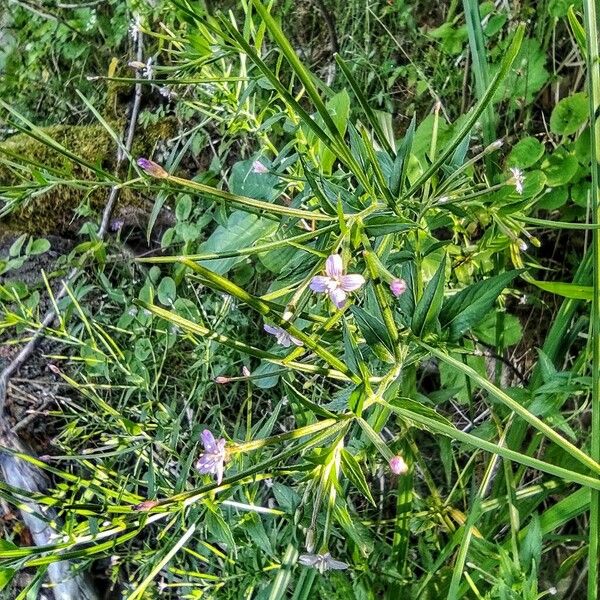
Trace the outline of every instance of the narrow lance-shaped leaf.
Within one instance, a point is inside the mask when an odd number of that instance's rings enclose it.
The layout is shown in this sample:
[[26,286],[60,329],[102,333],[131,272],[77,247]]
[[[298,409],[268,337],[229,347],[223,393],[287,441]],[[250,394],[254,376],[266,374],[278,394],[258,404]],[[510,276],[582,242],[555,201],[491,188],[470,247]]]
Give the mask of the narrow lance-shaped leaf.
[[503,289],[518,275],[521,271],[509,271],[468,286],[444,302],[440,315],[440,322],[442,329],[446,331],[450,340],[455,341],[480,321],[490,310]]
[[442,306],[444,285],[444,276],[446,261],[445,255],[433,277],[428,283],[422,296],[416,307],[413,315],[411,327],[416,336],[420,336],[433,327],[436,322]]

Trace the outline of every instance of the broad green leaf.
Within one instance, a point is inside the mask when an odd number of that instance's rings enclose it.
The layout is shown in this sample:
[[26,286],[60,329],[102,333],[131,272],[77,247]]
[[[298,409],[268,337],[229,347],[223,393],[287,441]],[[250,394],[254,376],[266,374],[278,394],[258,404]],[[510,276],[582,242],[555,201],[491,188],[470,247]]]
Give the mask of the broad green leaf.
[[540,141],[533,137],[525,137],[518,142],[511,150],[506,161],[507,166],[512,167],[517,167],[523,169],[531,167],[541,158],[544,153],[544,146]]
[[158,298],[161,304],[168,306],[172,306],[177,296],[176,288],[176,284],[174,280],[170,277],[164,277],[161,281],[158,287],[157,292]]
[[583,92],[579,92],[559,101],[553,110],[550,119],[550,128],[552,132],[558,135],[569,135],[574,133],[584,125],[588,119],[588,101],[587,94]]
[[[199,246],[198,253],[216,253],[230,251],[253,246],[257,241],[268,237],[277,230],[278,224],[272,220],[263,218],[241,211],[234,211],[228,219],[226,225],[217,227],[208,239]],[[232,267],[245,258],[240,256],[200,262],[200,264],[221,275],[227,274]]]

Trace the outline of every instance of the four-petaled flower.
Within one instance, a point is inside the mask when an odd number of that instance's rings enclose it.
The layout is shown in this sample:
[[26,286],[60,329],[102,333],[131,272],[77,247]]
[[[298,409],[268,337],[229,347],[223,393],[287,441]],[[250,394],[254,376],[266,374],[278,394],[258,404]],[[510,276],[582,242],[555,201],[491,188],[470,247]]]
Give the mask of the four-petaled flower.
[[394,279],[390,284],[390,290],[392,294],[396,297],[398,297],[406,291],[407,287],[406,282],[402,279]]
[[224,472],[224,466],[227,456],[225,448],[226,442],[225,438],[215,439],[213,433],[206,429],[201,434],[202,442],[204,446],[205,452],[201,455],[196,464],[196,468],[202,473],[215,474],[218,484],[221,484]]
[[510,170],[513,176],[511,179],[511,183],[515,184],[515,189],[517,193],[521,195],[524,189],[524,177],[523,173],[520,169],[512,167]]
[[325,265],[326,276],[314,276],[310,283],[310,289],[315,292],[328,294],[331,300],[337,308],[342,308],[345,304],[347,293],[359,289],[365,282],[364,276],[357,274],[344,274],[344,267],[342,257],[336,253],[328,257]]
[[297,346],[303,346],[303,342],[291,335],[281,327],[264,324],[264,330],[268,333],[276,337],[277,343],[278,344],[284,347],[289,347],[293,344]]
[[321,574],[328,570],[343,570],[349,567],[347,563],[333,559],[328,551],[323,554],[304,554],[299,556],[298,562],[303,565],[317,569]]

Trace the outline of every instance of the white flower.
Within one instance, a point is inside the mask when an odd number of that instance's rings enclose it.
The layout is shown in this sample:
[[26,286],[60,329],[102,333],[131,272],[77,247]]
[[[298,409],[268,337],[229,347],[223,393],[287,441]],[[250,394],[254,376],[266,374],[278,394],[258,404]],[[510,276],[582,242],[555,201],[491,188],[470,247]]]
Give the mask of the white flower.
[[268,333],[276,337],[277,343],[278,344],[284,347],[289,347],[293,344],[297,346],[303,346],[303,342],[291,335],[286,331],[283,328],[266,324],[264,324],[264,330]]
[[205,429],[201,435],[202,442],[204,446],[205,452],[201,455],[196,464],[196,468],[202,473],[210,473],[215,475],[218,484],[221,484],[224,472],[224,463],[227,457],[225,446],[227,441],[223,438],[216,440],[213,434],[209,430]]
[[327,276],[314,276],[310,283],[310,289],[315,292],[320,293],[327,293],[332,301],[338,308],[342,308],[345,304],[348,292],[354,291],[360,288],[365,282],[364,276],[357,274],[344,274],[344,268],[341,256],[337,254],[333,254],[328,257],[325,269]]
[[321,574],[328,570],[346,570],[349,566],[347,563],[333,559],[329,552],[322,554],[304,554],[299,556],[298,562],[303,565],[317,569]]
[[519,240],[519,249],[522,253],[523,252],[527,251],[528,247],[528,245],[525,241],[521,240]]
[[515,185],[515,189],[518,194],[522,194],[524,188],[523,183],[524,185],[524,179],[523,172],[519,169],[514,167],[509,169],[513,176],[510,181],[512,183]]

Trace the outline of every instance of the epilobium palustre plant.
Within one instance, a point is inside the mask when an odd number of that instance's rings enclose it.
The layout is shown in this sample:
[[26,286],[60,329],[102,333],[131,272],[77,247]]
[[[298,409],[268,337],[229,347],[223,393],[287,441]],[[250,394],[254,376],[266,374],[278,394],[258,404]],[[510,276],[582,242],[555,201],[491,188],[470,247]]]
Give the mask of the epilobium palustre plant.
[[[50,188],[70,189],[87,198],[117,185],[132,204],[110,221],[114,237],[105,243],[99,239],[90,202],[77,210],[88,219],[80,231],[90,239],[73,248],[71,259],[86,267],[59,304],[61,317],[48,333],[63,344],[51,357],[65,364],[50,370],[61,388],[58,450],[37,463],[54,478],[54,488],[36,501],[59,510],[64,532],[50,547],[0,547],[4,579],[27,567],[42,582],[46,566],[67,558],[83,569],[94,563],[117,598],[283,598],[536,599],[549,594],[562,570],[545,568],[542,559],[543,537],[557,541],[589,508],[600,487],[598,456],[573,434],[589,393],[583,324],[571,338],[580,354],[570,360],[557,346],[577,314],[572,304],[591,298],[590,285],[542,282],[534,252],[540,243],[529,229],[552,226],[533,213],[549,189],[538,146],[529,140],[525,154],[495,139],[494,110],[533,46],[522,25],[507,26],[493,70],[482,75],[478,46],[469,49],[478,83],[472,107],[450,124],[437,97],[422,120],[400,120],[375,110],[345,56],[335,56],[336,83],[332,90],[304,65],[269,5],[255,0],[240,8],[241,22],[232,14],[209,14],[187,0],[169,3],[169,21],[152,26],[152,13],[132,16],[128,37],[135,43],[147,38],[144,63],[129,55],[146,91],[159,90],[159,108],[144,115],[146,127],[167,114],[168,139],[127,157],[128,170],[112,175],[39,130],[4,102],[7,118],[87,173],[80,178],[67,168],[9,162],[24,180],[9,193],[3,211],[10,214]],[[525,285],[568,296],[561,320],[540,345],[538,366],[524,376],[505,352],[521,340],[514,299]],[[1,326],[21,333],[39,328],[40,319],[30,295],[11,295]],[[140,242],[127,231],[141,227],[130,215],[150,203]],[[28,499],[25,492],[2,487],[2,498],[16,507]],[[84,103],[115,139],[109,120],[88,102]],[[568,566],[585,555],[578,535],[579,550],[564,559]],[[465,1],[465,20],[472,29],[474,4]],[[598,531],[596,508],[590,528]]]

